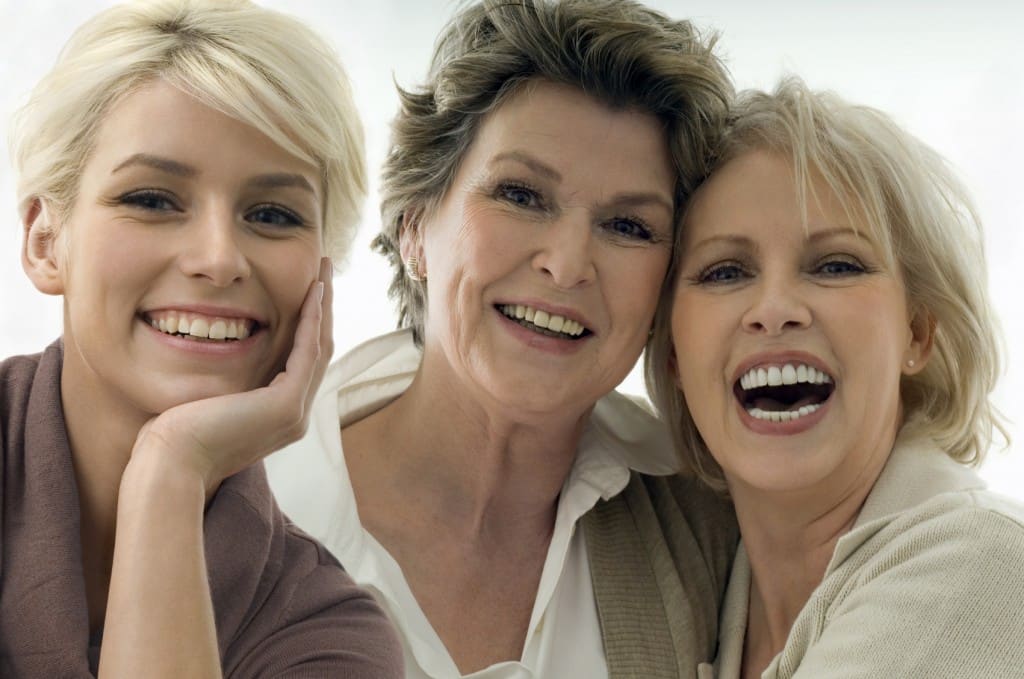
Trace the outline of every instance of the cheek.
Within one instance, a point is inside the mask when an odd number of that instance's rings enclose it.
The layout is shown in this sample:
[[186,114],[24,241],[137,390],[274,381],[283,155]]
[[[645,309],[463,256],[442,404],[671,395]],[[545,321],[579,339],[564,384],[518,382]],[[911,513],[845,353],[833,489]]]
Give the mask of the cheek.
[[[668,264],[669,253],[659,250],[653,250],[640,256],[609,257],[602,263],[598,263],[601,285],[607,291],[606,296],[620,313],[636,318],[637,327],[647,333],[657,306]],[[624,253],[635,255],[642,253]]]
[[320,249],[316,243],[295,243],[290,247],[266,247],[250,256],[253,266],[281,316],[294,324],[312,284],[316,279],[319,271]]
[[705,396],[719,392],[730,350],[731,329],[736,326],[724,300],[704,296],[690,292],[684,291],[677,293],[672,312],[671,325],[673,344],[677,369],[677,383],[688,395],[688,401],[698,394],[703,396],[695,402],[703,401]]

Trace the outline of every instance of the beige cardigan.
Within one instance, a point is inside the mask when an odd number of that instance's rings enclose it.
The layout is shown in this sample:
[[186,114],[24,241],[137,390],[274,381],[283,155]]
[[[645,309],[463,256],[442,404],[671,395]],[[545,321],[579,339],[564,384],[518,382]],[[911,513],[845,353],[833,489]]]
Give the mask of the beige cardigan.
[[[986,490],[983,481],[970,469],[950,459],[930,441],[899,442],[869,496],[852,530],[839,540],[824,577],[796,619],[783,649],[762,674],[763,679],[871,677],[974,678],[1024,677],[1024,506]],[[734,564],[720,627],[720,650],[715,666],[701,665],[700,679],[734,679],[740,676],[751,572],[742,544]]]
[[719,640],[715,623],[719,619],[728,571],[736,548],[738,532],[730,504],[709,491],[702,483],[677,476],[649,476],[634,472],[625,491],[599,504],[582,518],[610,676],[615,679],[691,679],[697,677],[697,665],[713,658]]

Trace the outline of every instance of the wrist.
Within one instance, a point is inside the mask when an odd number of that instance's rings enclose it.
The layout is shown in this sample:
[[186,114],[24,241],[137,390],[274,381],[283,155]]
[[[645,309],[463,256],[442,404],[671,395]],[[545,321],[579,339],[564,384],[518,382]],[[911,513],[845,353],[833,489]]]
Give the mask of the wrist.
[[200,472],[163,451],[140,451],[137,446],[122,475],[119,493],[119,507],[135,505],[139,503],[168,505],[182,507],[195,503],[201,508],[205,504],[206,492],[206,480]]

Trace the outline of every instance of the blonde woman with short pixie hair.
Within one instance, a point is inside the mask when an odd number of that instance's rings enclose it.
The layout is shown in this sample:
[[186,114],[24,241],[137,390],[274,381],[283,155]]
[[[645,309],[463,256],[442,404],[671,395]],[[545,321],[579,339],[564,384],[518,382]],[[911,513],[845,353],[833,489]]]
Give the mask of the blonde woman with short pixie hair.
[[63,296],[64,335],[39,355],[11,357],[0,363],[0,509],[3,519],[0,607],[0,675],[15,677],[400,677],[401,651],[382,611],[322,547],[286,520],[270,493],[260,459],[304,433],[309,405],[331,354],[331,262],[347,252],[365,189],[362,135],[345,74],[329,47],[305,25],[244,0],[152,0],[113,7],[81,26],[17,117],[12,136],[23,237],[22,266],[40,292]]
[[834,94],[810,91],[798,78],[788,78],[772,93],[748,91],[737,98],[710,174],[689,203],[670,276],[672,292],[661,301],[646,361],[648,383],[657,406],[669,421],[686,469],[729,496],[736,510],[742,539],[726,593],[717,661],[700,667],[700,677],[1019,677],[1024,658],[1019,641],[1024,605],[1024,507],[988,491],[973,470],[1002,428],[989,398],[999,372],[1000,350],[988,297],[981,228],[969,198],[941,157],[878,111],[847,103]]

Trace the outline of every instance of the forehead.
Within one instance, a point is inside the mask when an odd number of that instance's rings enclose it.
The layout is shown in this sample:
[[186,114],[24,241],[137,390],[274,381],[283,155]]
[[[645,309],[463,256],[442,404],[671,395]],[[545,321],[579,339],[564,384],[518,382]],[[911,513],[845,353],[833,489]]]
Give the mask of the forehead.
[[493,157],[511,149],[525,151],[565,175],[573,172],[600,173],[615,178],[617,183],[644,185],[649,190],[651,184],[674,186],[675,178],[665,128],[655,115],[631,109],[612,108],[575,87],[545,80],[528,82],[483,119],[467,157],[467,162],[487,162]]
[[[158,79],[141,86],[115,103],[103,118],[97,131],[94,145],[86,166],[87,170],[110,171],[132,156],[142,154],[164,158],[195,167],[200,173],[214,174],[232,170],[254,175],[275,172],[289,172],[308,176],[311,185],[319,191],[316,168],[282,148],[259,130],[206,105],[194,97],[162,79]],[[83,181],[90,176],[86,171]]]
[[873,238],[875,233],[856,212],[850,213],[847,208],[857,209],[856,205],[845,204],[819,173],[810,171],[805,186],[800,186],[791,160],[780,153],[762,150],[754,150],[743,153],[716,169],[711,176],[695,193],[687,210],[685,221],[685,237],[688,241],[732,232],[756,239],[773,239],[785,235],[802,238],[817,231],[840,227],[851,228]]

